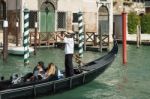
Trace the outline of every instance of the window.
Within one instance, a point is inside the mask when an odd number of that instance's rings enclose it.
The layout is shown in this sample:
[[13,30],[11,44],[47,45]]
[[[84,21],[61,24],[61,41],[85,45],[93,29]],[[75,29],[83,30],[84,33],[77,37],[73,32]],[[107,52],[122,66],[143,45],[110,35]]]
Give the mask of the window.
[[2,20],[6,18],[6,3],[4,1],[0,1],[0,20]]
[[57,13],[58,15],[57,19],[58,17],[57,22],[58,20],[57,24],[57,28],[60,29],[66,29],[66,12],[59,12]]
[[106,0],[99,0],[102,1],[108,1]]
[[29,26],[30,28],[34,28],[35,27],[35,23],[37,20],[37,12],[33,11],[30,11],[29,16]]
[[78,13],[73,13],[73,23],[79,22],[78,21]]

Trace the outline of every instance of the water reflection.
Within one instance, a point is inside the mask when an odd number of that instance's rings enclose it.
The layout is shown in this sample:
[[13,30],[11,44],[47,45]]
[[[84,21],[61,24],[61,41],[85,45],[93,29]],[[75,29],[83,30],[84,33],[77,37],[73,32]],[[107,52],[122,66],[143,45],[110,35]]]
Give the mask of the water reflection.
[[[150,78],[149,80],[150,74],[150,65],[149,67],[150,62],[149,58],[150,52],[150,47],[148,46],[142,46],[138,49],[137,50],[136,45],[128,45],[127,48],[128,54],[127,65],[122,65],[122,48],[120,44],[119,46],[119,52],[115,61],[114,62],[105,72],[90,83],[87,84],[65,92],[50,96],[46,96],[37,98],[36,99],[84,99],[149,99],[150,97]],[[62,49],[48,48],[50,49],[39,49],[37,55],[30,58],[30,65],[25,67],[23,65],[23,59],[20,57],[9,56],[9,60],[7,64],[3,64],[1,59],[0,62],[1,66],[0,67],[0,75],[9,75],[15,71],[23,73],[27,72],[32,70],[35,65],[39,60],[44,60],[47,66],[48,61],[49,62],[53,62],[57,65],[62,69],[64,68],[64,53]],[[102,53],[92,52],[85,52],[84,55],[83,59],[86,63],[87,62],[99,57],[106,53],[100,54]]]

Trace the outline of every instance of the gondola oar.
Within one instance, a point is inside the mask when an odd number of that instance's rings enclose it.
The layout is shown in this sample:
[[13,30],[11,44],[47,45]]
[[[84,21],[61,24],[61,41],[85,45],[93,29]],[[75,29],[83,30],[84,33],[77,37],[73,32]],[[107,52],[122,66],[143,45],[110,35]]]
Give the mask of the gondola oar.
[[77,64],[78,63],[79,65],[83,64],[81,65],[85,65],[85,61],[84,63],[80,58],[79,55],[76,54],[74,55],[73,56]]
[[79,71],[82,72],[82,65],[85,65],[85,61],[84,63],[80,58],[78,54],[74,54],[73,57],[75,60],[75,61],[78,65],[77,66]]

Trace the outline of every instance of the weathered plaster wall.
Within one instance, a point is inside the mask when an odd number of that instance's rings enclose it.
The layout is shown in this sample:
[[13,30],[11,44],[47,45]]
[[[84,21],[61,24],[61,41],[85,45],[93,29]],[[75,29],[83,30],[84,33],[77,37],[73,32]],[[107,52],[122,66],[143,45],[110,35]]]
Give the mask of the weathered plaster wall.
[[58,10],[61,11],[68,11],[75,12],[79,12],[79,10],[83,10],[83,0],[59,0],[58,3]]
[[15,10],[16,8],[16,0],[8,0],[7,7],[8,10]]
[[31,10],[38,10],[38,0],[22,0],[24,8],[25,7],[26,7]]
[[97,5],[96,0],[83,0],[83,11],[86,12],[97,12]]
[[[56,10],[60,11],[64,11],[74,13],[78,13],[79,11],[83,12],[84,21],[85,27],[86,32],[96,32],[97,28],[97,9],[96,0],[59,0],[58,3],[58,9]],[[71,26],[69,25],[72,25],[72,22],[69,22],[70,21],[72,21],[72,16],[70,13],[68,16],[69,21],[68,19],[68,22],[66,23],[70,23],[71,24],[67,25],[69,29]]]
[[[7,7],[8,5],[7,9],[8,7],[8,10],[15,10],[17,9],[15,8],[20,9],[25,7],[31,10],[38,10],[38,0],[8,0]],[[17,6],[17,7],[16,8],[16,6]]]

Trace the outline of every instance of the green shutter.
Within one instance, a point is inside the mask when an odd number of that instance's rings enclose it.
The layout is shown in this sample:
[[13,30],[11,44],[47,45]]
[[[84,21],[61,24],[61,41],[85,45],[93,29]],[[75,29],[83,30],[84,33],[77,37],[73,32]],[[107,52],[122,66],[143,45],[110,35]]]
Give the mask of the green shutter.
[[42,32],[46,32],[46,13],[44,12],[40,12],[40,31]]
[[55,30],[55,13],[52,12],[48,14],[48,31],[50,32],[54,32]]

